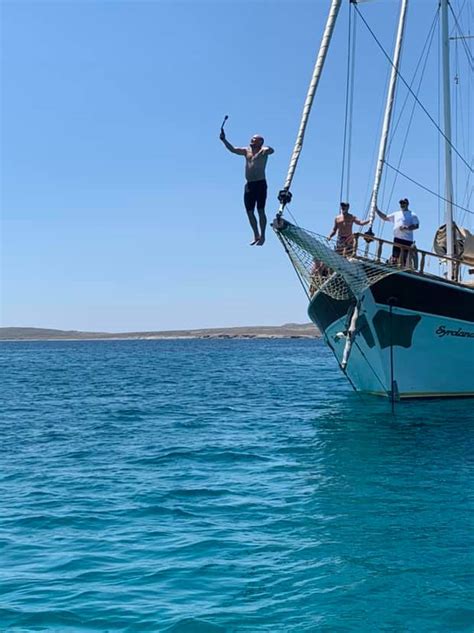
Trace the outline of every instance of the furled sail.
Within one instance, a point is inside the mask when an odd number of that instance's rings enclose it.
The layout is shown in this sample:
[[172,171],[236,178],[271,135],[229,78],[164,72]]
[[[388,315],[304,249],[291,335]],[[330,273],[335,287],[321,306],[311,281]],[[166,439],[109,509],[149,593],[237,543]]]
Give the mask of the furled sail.
[[[454,251],[455,257],[459,258],[461,262],[467,265],[474,265],[474,236],[467,228],[459,227],[453,222],[454,244]],[[446,226],[445,224],[440,226],[435,235],[433,246],[434,252],[440,256],[445,256],[447,251]]]

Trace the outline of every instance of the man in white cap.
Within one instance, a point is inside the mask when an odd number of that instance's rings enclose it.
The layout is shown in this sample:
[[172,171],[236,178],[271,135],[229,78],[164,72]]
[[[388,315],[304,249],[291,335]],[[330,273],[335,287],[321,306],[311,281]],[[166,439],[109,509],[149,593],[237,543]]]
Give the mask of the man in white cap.
[[406,265],[410,247],[412,247],[414,240],[413,231],[419,228],[419,218],[409,208],[409,200],[406,198],[399,200],[400,209],[391,214],[385,214],[377,208],[376,213],[382,220],[392,222],[394,225],[393,232],[394,236],[393,240],[394,244],[392,252],[392,263],[397,264],[399,260],[401,252],[403,251],[402,260],[402,264]]
[[[254,135],[251,139],[248,147],[235,147],[226,139],[224,131],[221,129],[220,139],[228,150],[235,154],[245,156],[246,162],[245,175],[246,179],[246,183],[244,191],[244,202],[249,222],[254,234],[254,238],[250,245],[263,245],[265,241],[265,232],[267,221],[265,213],[265,208],[267,193],[267,184],[265,174],[265,169],[268,156],[274,153],[274,149],[263,145],[264,141],[263,137],[259,135]],[[255,215],[255,205],[257,209],[259,221],[257,222]]]

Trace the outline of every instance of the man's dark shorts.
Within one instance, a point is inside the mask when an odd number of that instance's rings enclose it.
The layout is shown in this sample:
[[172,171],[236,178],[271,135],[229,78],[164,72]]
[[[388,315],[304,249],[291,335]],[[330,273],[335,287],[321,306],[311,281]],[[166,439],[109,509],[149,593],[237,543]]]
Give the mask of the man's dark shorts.
[[[410,252],[409,248],[412,247],[413,243],[414,242],[394,237],[393,242],[394,240],[394,245],[392,251],[392,259],[397,263],[401,255],[402,264],[406,266],[408,258]],[[408,248],[400,248],[397,244],[404,246]]]
[[244,191],[244,203],[247,211],[254,211],[256,205],[258,210],[264,210],[267,196],[267,184],[266,180],[260,180],[246,183]]

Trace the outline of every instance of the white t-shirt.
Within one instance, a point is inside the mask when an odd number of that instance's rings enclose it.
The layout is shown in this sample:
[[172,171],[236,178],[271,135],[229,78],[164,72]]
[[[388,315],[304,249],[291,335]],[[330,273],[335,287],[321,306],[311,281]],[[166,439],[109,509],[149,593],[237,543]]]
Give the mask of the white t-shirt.
[[387,220],[394,223],[394,237],[409,241],[413,241],[413,230],[401,230],[402,225],[406,227],[413,225],[419,225],[419,220],[417,216],[408,209],[406,210],[399,210],[387,216]]

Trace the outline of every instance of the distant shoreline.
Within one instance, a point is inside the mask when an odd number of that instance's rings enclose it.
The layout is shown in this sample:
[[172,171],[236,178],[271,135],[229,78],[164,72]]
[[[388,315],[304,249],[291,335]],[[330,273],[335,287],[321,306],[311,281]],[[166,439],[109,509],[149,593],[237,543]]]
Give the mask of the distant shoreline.
[[287,324],[280,326],[257,326],[184,330],[112,333],[104,332],[91,332],[42,328],[6,327],[0,328],[0,341],[46,341],[69,340],[163,340],[177,339],[177,340],[198,339],[282,339],[286,338],[313,339],[321,336],[316,327],[310,323],[305,324]]

